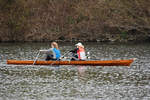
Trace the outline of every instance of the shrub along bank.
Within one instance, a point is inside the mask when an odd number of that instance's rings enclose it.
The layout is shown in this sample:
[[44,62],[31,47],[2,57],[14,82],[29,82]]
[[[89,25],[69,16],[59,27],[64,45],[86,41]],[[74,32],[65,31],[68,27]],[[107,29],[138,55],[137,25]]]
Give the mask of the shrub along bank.
[[146,0],[0,0],[0,41],[51,41],[55,40],[64,41],[100,41],[104,42],[113,41],[119,42],[134,41],[142,41],[149,40],[150,32],[150,3]]

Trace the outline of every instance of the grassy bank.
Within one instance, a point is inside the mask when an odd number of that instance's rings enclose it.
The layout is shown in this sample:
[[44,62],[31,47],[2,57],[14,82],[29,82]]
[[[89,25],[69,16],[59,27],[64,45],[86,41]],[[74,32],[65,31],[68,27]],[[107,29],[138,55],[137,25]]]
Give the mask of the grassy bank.
[[147,0],[107,0],[0,0],[0,37],[0,41],[50,41],[54,40],[71,41],[80,41],[78,40],[85,41],[141,41],[149,39],[150,31],[150,5]]

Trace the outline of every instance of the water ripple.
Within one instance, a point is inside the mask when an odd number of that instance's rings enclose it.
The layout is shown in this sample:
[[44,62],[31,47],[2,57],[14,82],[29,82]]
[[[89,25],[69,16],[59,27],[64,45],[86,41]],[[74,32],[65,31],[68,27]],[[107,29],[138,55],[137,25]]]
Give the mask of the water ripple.
[[[92,44],[87,45],[86,51],[89,51],[92,59],[110,60],[113,59],[121,59],[138,58],[130,67],[114,66],[110,67],[108,66],[104,67],[100,66],[49,66],[25,65],[27,66],[21,65],[7,65],[6,62],[7,59],[31,60],[35,59],[35,57],[39,49],[47,48],[48,44],[43,45],[39,43],[35,44],[11,44],[1,44],[0,47],[1,51],[0,52],[1,56],[0,61],[1,61],[0,68],[0,100],[150,100],[150,94],[150,63],[149,56],[150,48],[148,48],[147,44],[143,45],[133,45],[122,44],[118,45],[112,44],[98,44],[90,45]],[[71,44],[67,45],[60,45],[60,48],[63,54],[64,53],[72,48]],[[39,59],[42,60],[44,57],[44,55],[40,55]]]

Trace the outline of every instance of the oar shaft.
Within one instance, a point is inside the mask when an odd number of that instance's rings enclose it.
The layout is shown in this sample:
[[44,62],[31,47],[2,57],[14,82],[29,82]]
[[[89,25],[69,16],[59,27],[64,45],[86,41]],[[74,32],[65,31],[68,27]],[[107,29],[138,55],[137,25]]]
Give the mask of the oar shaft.
[[66,52],[63,56],[62,54],[61,58],[62,58],[67,54],[71,51]]
[[34,61],[33,66],[35,64],[37,60],[40,53],[39,51],[38,53],[35,60]]

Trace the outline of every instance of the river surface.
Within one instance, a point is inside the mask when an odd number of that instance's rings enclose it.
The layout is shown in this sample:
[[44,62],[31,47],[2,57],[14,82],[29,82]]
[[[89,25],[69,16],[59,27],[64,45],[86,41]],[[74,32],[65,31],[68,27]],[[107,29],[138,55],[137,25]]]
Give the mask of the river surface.
[[[130,67],[120,66],[60,66],[56,66],[48,65],[50,66],[30,65],[7,65],[6,63],[7,59],[26,60],[34,60],[38,54],[38,50],[43,49],[49,49],[49,43],[1,43],[0,46],[0,100],[150,100],[150,43],[133,44],[127,43],[129,44],[114,44],[92,43],[84,43],[86,51],[90,53],[90,58],[93,59],[106,60],[125,59],[138,58]],[[60,48],[62,55],[68,51],[74,48],[74,43],[60,43]],[[37,60],[44,60],[45,55],[41,53]]]

